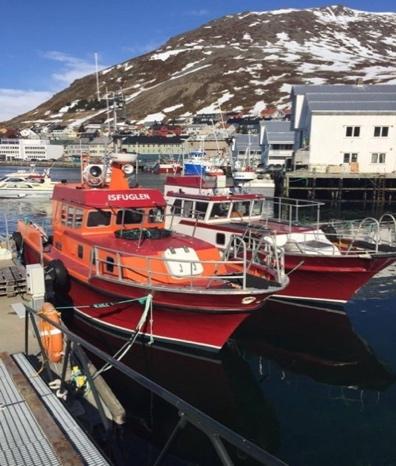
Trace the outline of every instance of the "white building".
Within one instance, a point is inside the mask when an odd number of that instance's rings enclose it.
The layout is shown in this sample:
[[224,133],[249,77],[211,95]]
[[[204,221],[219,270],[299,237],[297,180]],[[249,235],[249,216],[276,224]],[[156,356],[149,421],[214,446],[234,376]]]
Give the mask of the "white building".
[[15,160],[31,161],[50,160],[56,160],[63,156],[64,148],[62,145],[51,145],[48,140],[32,139],[0,139],[0,160],[4,160],[8,161]]
[[291,159],[293,154],[295,133],[291,128],[291,124],[290,121],[271,120],[266,122],[265,120],[260,122],[260,143],[263,153],[263,157],[267,166],[279,165],[284,166],[287,159]]
[[263,162],[262,151],[259,141],[259,136],[256,134],[241,134],[237,133],[233,136],[231,149],[234,161],[237,160],[242,161],[253,167],[257,167],[257,165]]
[[299,166],[307,166],[311,169],[324,172],[390,173],[396,171],[396,85],[315,85],[311,86],[294,86],[291,93],[292,103],[292,128],[296,130],[294,165]]
[[92,157],[96,157],[101,158],[106,154],[113,151],[112,140],[111,138],[103,137],[98,137],[91,140],[84,138],[76,140],[72,143],[66,145],[64,152],[65,158],[79,158],[83,154],[88,154]]

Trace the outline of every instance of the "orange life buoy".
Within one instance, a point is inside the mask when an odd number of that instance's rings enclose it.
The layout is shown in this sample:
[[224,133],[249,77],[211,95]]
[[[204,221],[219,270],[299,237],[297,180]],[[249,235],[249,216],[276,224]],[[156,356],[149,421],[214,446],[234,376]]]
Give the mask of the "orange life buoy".
[[[45,320],[40,318],[39,325],[39,332],[42,345],[50,362],[58,362],[62,359],[63,351],[63,334],[61,330],[55,327]],[[60,316],[52,304],[46,302],[43,305],[38,315],[43,315],[58,325],[60,324]]]

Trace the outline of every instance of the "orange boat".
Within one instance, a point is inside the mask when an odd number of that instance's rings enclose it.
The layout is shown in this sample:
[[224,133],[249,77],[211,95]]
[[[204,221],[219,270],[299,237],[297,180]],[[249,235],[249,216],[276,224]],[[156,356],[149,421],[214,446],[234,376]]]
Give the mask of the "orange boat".
[[[128,154],[114,154],[102,165],[87,165],[80,184],[60,184],[55,187],[53,198],[52,237],[32,223],[18,221],[18,230],[23,240],[25,261],[29,263],[40,261],[52,269],[56,293],[68,296],[78,314],[101,326],[116,327],[118,331],[131,332],[141,319],[142,309],[137,300],[144,300],[149,294],[154,307],[156,327],[164,338],[171,335],[171,339],[194,341],[191,330],[187,339],[184,329],[175,337],[173,327],[176,321],[180,322],[180,312],[185,316],[195,312],[195,321],[199,323],[202,315],[210,313],[214,321],[229,314],[240,314],[260,309],[265,299],[287,285],[288,280],[283,271],[282,256],[268,242],[269,255],[265,263],[257,263],[246,252],[245,244],[237,237],[233,238],[225,254],[215,247],[199,239],[172,232],[164,227],[165,200],[158,190],[128,187],[128,175],[133,169],[133,156]],[[169,312],[174,313],[179,310],[178,319],[169,318]],[[208,320],[205,316],[203,327],[207,329]]]

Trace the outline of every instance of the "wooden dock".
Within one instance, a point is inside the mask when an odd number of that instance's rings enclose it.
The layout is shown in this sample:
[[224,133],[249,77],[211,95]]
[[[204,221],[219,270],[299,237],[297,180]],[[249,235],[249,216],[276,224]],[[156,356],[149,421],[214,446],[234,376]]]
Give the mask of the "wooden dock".
[[327,173],[299,170],[301,171],[288,172],[285,174],[283,186],[283,194],[288,197],[311,200],[326,201],[332,204],[343,203],[363,203],[363,207],[370,205],[385,206],[394,204],[396,201],[396,174],[354,173]]

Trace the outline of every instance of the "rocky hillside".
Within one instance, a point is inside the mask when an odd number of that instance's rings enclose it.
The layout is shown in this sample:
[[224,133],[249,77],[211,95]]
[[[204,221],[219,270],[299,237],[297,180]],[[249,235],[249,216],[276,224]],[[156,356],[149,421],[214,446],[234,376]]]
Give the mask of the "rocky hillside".
[[[223,111],[241,111],[256,114],[269,105],[288,106],[290,85],[297,83],[353,83],[360,79],[365,83],[396,83],[396,13],[371,13],[352,10],[339,5],[305,10],[281,10],[265,12],[246,12],[221,18],[210,22],[197,29],[172,38],[157,50],[106,69],[100,72],[100,92],[123,90],[125,101],[124,116],[131,120],[140,121],[149,116],[158,119],[199,112],[216,111],[220,106]],[[80,123],[94,118],[103,120],[106,114],[105,101],[97,102],[95,75],[89,75],[72,83],[72,85],[35,109],[13,120],[12,124],[26,125],[38,121]]]

